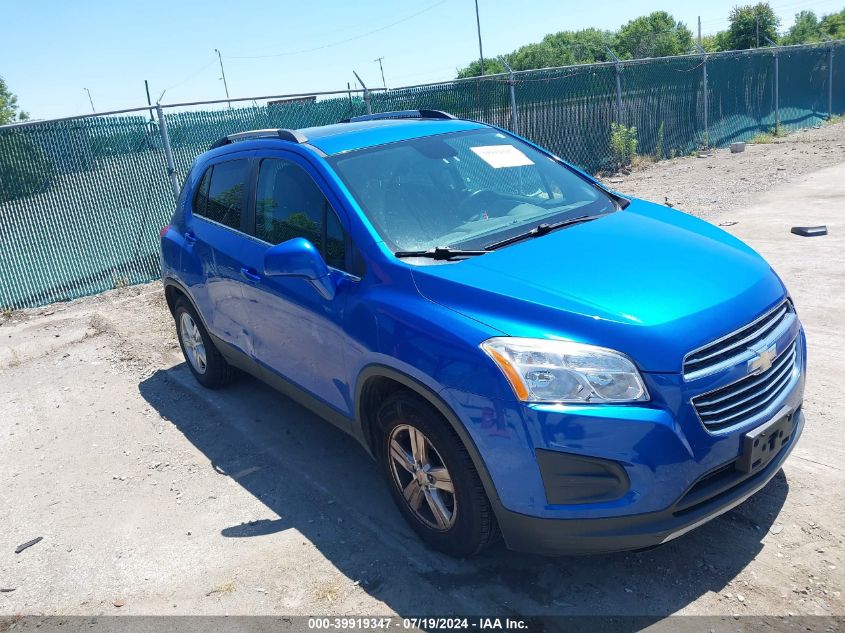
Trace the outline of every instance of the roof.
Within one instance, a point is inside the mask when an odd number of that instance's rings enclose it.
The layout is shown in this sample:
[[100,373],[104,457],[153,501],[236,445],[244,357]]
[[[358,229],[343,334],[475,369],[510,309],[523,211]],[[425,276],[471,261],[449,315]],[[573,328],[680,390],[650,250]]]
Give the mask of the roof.
[[472,121],[455,119],[409,118],[393,118],[356,121],[292,130],[267,129],[236,133],[220,139],[204,155],[210,157],[232,152],[268,148],[281,148],[295,144],[309,146],[328,156],[399,141],[447,133],[488,128],[485,124]]
[[483,124],[465,120],[401,119],[387,119],[334,124],[324,126],[304,128],[299,131],[307,137],[309,143],[328,155],[336,154],[403,140],[452,132],[485,128]]

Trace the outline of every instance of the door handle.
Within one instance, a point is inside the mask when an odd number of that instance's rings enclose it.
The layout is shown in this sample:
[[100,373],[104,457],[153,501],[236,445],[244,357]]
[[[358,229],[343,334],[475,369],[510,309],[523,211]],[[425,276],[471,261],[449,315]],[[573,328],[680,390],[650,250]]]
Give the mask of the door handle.
[[189,244],[194,244],[197,240],[196,235],[192,232],[191,231],[187,231],[184,235],[185,241]]
[[261,276],[252,269],[244,267],[245,268],[241,268],[241,275],[249,281],[253,282],[257,282],[261,281]]

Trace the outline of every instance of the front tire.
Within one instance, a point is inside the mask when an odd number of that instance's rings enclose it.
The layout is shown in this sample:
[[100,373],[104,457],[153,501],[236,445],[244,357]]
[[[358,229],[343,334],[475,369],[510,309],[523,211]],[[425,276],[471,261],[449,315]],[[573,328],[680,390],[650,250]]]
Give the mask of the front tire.
[[233,370],[214,345],[202,322],[193,308],[185,299],[178,299],[174,307],[174,315],[179,343],[188,366],[197,381],[206,388],[217,389],[226,385],[232,378]]
[[498,528],[491,507],[471,458],[455,432],[432,405],[413,392],[402,390],[390,395],[378,410],[378,455],[393,498],[403,516],[423,541],[433,548],[456,557],[467,557],[477,554],[498,538]]

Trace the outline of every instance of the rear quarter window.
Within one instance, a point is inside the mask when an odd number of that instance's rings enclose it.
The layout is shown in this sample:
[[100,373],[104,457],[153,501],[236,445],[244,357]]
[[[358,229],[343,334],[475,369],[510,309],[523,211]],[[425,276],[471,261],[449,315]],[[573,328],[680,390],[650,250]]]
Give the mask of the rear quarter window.
[[244,158],[215,164],[209,167],[204,174],[195,195],[193,207],[194,214],[219,223],[234,229],[240,230],[245,196],[245,185],[248,168],[248,161]]

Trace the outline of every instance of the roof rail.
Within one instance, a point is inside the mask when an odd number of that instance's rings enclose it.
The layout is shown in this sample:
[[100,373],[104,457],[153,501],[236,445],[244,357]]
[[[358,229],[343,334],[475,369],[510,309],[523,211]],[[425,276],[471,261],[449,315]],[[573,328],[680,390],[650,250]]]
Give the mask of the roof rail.
[[215,149],[227,145],[236,141],[265,138],[274,138],[301,144],[308,143],[307,137],[297,130],[285,129],[279,129],[266,129],[249,131],[231,134],[216,141],[209,149]]
[[428,109],[420,109],[418,110],[412,110],[394,111],[370,114],[353,117],[343,120],[342,123],[390,119],[443,119],[454,120],[458,118],[444,111]]

